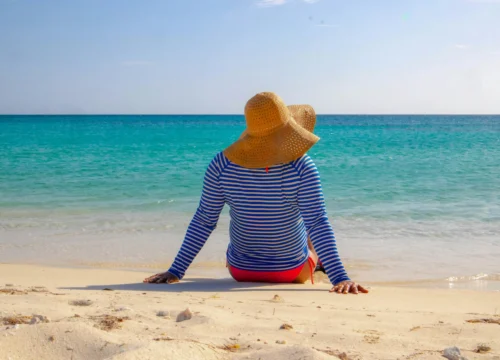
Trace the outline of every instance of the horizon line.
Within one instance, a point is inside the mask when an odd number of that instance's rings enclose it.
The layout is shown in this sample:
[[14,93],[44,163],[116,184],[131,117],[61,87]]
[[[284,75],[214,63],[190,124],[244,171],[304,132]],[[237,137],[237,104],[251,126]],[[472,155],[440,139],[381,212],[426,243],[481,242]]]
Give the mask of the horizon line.
[[[83,116],[81,117],[88,116],[244,116],[243,112],[239,114],[235,113],[191,113],[187,114],[177,113],[147,113],[143,114],[123,113],[90,113],[86,114],[72,113],[24,113],[26,114],[18,113],[14,113],[10,114],[6,113],[0,113],[0,117],[9,116]],[[316,116],[500,116],[500,113],[317,113]]]

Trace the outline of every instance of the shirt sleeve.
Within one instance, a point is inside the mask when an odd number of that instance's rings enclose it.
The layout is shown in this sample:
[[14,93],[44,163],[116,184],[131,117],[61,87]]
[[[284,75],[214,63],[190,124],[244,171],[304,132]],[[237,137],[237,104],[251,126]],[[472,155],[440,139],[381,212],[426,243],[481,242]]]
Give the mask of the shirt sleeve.
[[317,253],[332,284],[336,284],[349,279],[338,253],[333,229],[328,219],[319,173],[314,163],[309,156],[306,155],[295,164],[300,177],[300,184],[298,194],[298,205],[311,241]]
[[188,228],[182,245],[172,265],[168,271],[176,276],[181,280],[184,276],[186,271],[208,239],[210,235],[216,227],[221,212],[225,203],[224,196],[220,186],[219,179],[221,171],[221,163],[218,155],[212,161],[208,167],[205,174],[201,199],[197,210]]

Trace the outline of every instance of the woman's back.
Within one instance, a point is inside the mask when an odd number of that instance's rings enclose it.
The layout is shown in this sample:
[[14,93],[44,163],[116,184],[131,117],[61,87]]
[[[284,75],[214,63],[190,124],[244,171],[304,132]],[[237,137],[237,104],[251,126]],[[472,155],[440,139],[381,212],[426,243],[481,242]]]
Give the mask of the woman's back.
[[233,267],[244,270],[265,271],[283,271],[295,268],[304,262],[308,256],[307,240],[309,236],[323,263],[329,265],[327,272],[330,278],[335,281],[348,278],[337,252],[334,235],[326,213],[319,175],[315,165],[307,154],[289,163],[259,169],[242,167],[230,161],[223,153],[219,153],[211,162],[206,172],[200,204],[187,231],[183,245],[169,271],[181,278],[217,224],[220,213],[225,204],[230,205],[230,242],[227,253],[227,262]]
[[248,169],[232,163],[221,153],[216,159],[223,165],[219,179],[225,202],[230,206],[230,244],[228,250],[228,261],[231,265],[241,269],[264,270],[268,271],[271,266],[274,271],[286,270],[295,267],[304,262],[307,256],[307,235],[298,204],[298,192],[300,184],[300,178],[296,164],[308,160],[307,156],[291,163],[273,166],[266,169]]

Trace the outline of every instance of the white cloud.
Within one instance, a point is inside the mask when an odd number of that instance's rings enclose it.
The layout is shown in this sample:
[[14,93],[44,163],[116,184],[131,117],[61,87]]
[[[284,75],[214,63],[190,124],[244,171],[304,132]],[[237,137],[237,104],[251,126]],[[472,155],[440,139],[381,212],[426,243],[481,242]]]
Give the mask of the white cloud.
[[460,50],[465,50],[469,48],[470,46],[466,44],[456,44],[455,43],[454,48]]
[[122,64],[124,66],[146,66],[154,64],[150,61],[140,60],[125,60],[127,61],[123,61]]

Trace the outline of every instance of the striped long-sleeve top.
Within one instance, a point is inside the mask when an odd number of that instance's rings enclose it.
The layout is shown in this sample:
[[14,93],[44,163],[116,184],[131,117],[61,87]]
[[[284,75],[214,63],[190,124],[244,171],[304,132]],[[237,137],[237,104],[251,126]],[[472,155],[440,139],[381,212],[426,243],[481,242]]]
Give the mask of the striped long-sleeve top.
[[180,279],[184,276],[185,272],[201,249],[216,226],[221,212],[226,203],[230,208],[230,240],[227,252],[227,260],[230,265],[239,269],[255,271],[283,271],[295,268],[304,263],[308,256],[308,235],[333,285],[349,279],[338,254],[333,230],[327,216],[320,179],[316,166],[307,154],[290,163],[273,166],[266,169],[251,169],[242,167],[229,161],[222,152],[211,161],[205,175],[201,200],[198,208],[189,226],[183,243],[169,271]]

